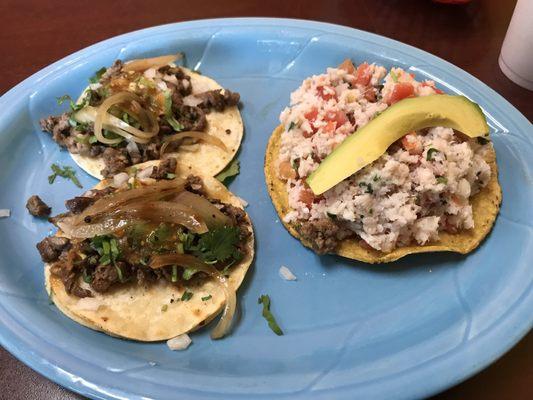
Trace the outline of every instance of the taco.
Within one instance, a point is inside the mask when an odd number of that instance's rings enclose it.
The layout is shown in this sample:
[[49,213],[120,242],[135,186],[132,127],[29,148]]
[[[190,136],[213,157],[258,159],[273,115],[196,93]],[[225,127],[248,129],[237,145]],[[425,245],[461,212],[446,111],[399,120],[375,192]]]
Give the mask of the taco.
[[75,103],[69,96],[63,96],[58,102],[70,100],[70,111],[57,116],[50,116],[40,121],[42,130],[51,134],[53,139],[61,146],[67,149],[76,163],[88,173],[99,179],[111,176],[135,164],[161,159],[164,154],[171,154],[178,158],[179,163],[193,168],[201,166],[200,174],[215,176],[232,160],[239,148],[243,135],[243,125],[238,106],[240,98],[239,94],[224,89],[212,79],[183,67],[179,67],[174,64],[179,55],[134,60],[124,63],[118,59],[110,68],[103,68],[90,79],[90,84]]
[[[442,94],[433,81],[417,82],[412,75],[399,68],[386,69],[377,65],[364,63],[357,68],[347,60],[338,68],[329,68],[326,73],[308,78],[291,96],[291,105],[280,114],[281,125],[274,130],[267,147],[265,161],[265,173],[268,190],[277,212],[288,231],[305,245],[320,254],[331,253],[369,263],[391,262],[411,253],[450,251],[466,254],[475,249],[490,231],[498,213],[502,197],[497,175],[496,155],[488,134],[488,127],[479,107],[466,99]],[[443,117],[449,110],[427,113],[434,121],[416,121],[424,102],[434,104],[466,104],[479,119],[484,136],[470,137],[456,129],[460,124]],[[419,127],[401,135],[387,146],[382,146],[389,132],[372,131],[371,124],[385,126],[388,120]],[[337,154],[342,148],[344,159],[360,167],[348,169],[341,165]],[[359,141],[359,148],[347,148],[347,139],[352,137],[351,144]],[[381,145],[384,149],[373,158],[369,156]],[[399,110],[407,115],[391,115]],[[459,114],[470,115],[460,108]],[[408,110],[414,102],[417,109]]]
[[128,176],[103,181],[90,191],[65,203],[69,212],[50,219],[59,229],[55,236],[45,238],[37,246],[45,265],[46,288],[54,304],[68,317],[85,326],[118,337],[141,341],[157,341],[169,339],[194,330],[206,324],[222,310],[222,316],[212,332],[212,338],[220,338],[229,332],[236,307],[236,293],[252,261],[254,253],[254,239],[251,221],[242,208],[241,201],[214,178],[206,176],[171,176],[159,180],[149,177],[161,167],[154,161],[129,170]]

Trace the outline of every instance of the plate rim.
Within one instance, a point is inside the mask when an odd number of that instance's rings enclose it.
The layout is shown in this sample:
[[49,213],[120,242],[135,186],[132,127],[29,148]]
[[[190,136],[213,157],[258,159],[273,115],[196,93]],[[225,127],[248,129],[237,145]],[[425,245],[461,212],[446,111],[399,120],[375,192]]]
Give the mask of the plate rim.
[[[265,26],[282,25],[287,28],[301,28],[335,34],[349,35],[392,46],[396,46],[415,55],[427,58],[429,66],[437,62],[469,79],[473,86],[494,97],[499,109],[508,113],[513,124],[526,126],[531,124],[527,118],[507,100],[489,86],[459,67],[441,58],[423,50],[388,37],[346,26],[318,21],[283,18],[241,17],[237,18],[217,18],[178,22],[154,26],[132,31],[106,39],[79,50],[58,60],[30,76],[0,96],[0,107],[5,107],[6,114],[17,107],[18,99],[24,100],[32,91],[33,86],[41,80],[82,60],[91,58],[97,50],[107,45],[116,45],[126,40],[134,41],[147,36],[173,30],[177,27],[185,29],[203,28],[210,24],[221,28],[230,26],[237,29],[246,25]],[[531,311],[533,303],[533,292],[530,284],[507,314],[503,316],[488,329],[471,341],[461,344],[451,352],[427,361],[433,363],[432,371],[444,368],[448,373],[423,385],[411,385],[401,394],[401,398],[425,397],[439,392],[466,380],[491,364],[502,356],[533,328],[533,319]],[[19,329],[24,329],[0,303],[0,344],[19,360],[48,379],[77,393],[99,399],[114,398],[140,398],[142,394],[126,391],[96,382],[87,381],[70,373],[50,363],[44,358],[32,352],[31,348],[26,346],[20,335],[15,334],[14,325]],[[349,398],[353,384],[319,391],[310,397],[326,398],[332,393]],[[474,366],[459,362],[466,350],[465,345],[476,355]],[[221,393],[194,392],[195,398],[211,398],[220,397]],[[488,350],[482,346],[486,341],[497,342],[499,346],[489,346]],[[277,398],[295,397],[296,393],[276,395]],[[399,375],[408,376],[419,373],[408,370]],[[391,392],[390,387],[379,396]],[[241,397],[246,395],[233,394],[232,397]]]

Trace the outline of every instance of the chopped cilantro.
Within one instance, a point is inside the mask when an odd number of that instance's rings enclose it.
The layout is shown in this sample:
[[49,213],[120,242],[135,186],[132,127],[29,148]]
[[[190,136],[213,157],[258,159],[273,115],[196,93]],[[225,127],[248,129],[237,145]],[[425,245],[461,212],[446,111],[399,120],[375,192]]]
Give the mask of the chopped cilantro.
[[199,257],[205,262],[221,262],[232,259],[235,260],[239,260],[243,257],[241,253],[236,246],[239,242],[240,231],[237,227],[229,226],[215,228],[200,236],[196,252]]
[[283,332],[277,323],[273,315],[270,310],[270,306],[271,302],[269,295],[261,295],[258,300],[258,304],[263,304],[262,316],[266,319],[271,330],[278,336],[283,335]]
[[198,270],[194,268],[190,267],[186,267],[183,272],[182,276],[184,280],[190,280],[197,271],[198,273]]
[[121,252],[118,246],[118,242],[116,238],[106,235],[102,235],[93,237],[90,242],[90,246],[97,251],[100,256],[99,262],[103,265],[108,265],[112,263],[116,269],[118,277],[120,282],[124,282],[124,279],[122,270],[116,262],[121,256]]
[[82,272],[82,278],[85,283],[91,283],[93,278],[92,277],[92,276],[88,274],[86,268],[84,268]]
[[392,69],[390,72],[391,79],[392,77],[393,82],[396,82],[394,83],[398,82],[398,77],[394,71]]
[[167,173],[166,175],[166,179],[173,179],[177,176],[173,173]]
[[446,177],[440,176],[436,178],[436,182],[439,184],[447,184],[447,182],[448,182]]
[[365,193],[373,194],[373,189],[371,184],[369,183],[363,182],[359,182],[359,187],[366,187]]
[[180,242],[178,244],[177,242],[176,248],[178,253],[180,254],[184,254],[184,244]]
[[173,282],[177,282],[178,278],[177,267],[177,265],[173,265],[172,267],[172,271],[171,280]]
[[72,111],[77,111],[81,109],[87,105],[90,96],[85,96],[82,101],[78,104],[74,102],[70,95],[67,95],[67,94],[57,98],[57,104],[61,106],[64,102],[68,100]]
[[380,176],[376,174],[375,176],[374,174],[373,181],[375,182],[379,181],[381,178]]
[[164,312],[166,312],[168,308],[168,306],[169,305],[165,304],[161,307],[161,311]]
[[174,118],[176,117],[170,116],[166,116],[166,120],[171,127],[177,132],[182,131],[184,128],[185,127]]
[[225,184],[230,182],[229,179],[234,177],[239,174],[240,170],[240,165],[238,160],[234,159],[224,170],[217,175],[216,174],[216,179]]
[[193,293],[186,290],[183,294],[181,298],[181,301],[188,301],[193,297]]
[[52,164],[51,167],[53,174],[48,177],[49,184],[53,184],[57,176],[59,176],[71,180],[77,187],[81,188],[83,187],[79,181],[76,176],[76,171],[72,167],[66,166],[62,168],[55,164]]
[[300,158],[295,158],[297,159],[294,159],[291,163],[292,168],[296,171],[297,171],[300,165]]
[[433,161],[434,157],[434,153],[436,153],[440,152],[440,151],[434,148],[429,148],[427,152],[426,159],[428,161]]
[[296,128],[296,123],[292,121],[291,121],[290,125],[289,123],[288,131],[292,130],[295,126]]
[[96,143],[98,140],[95,135],[90,135],[89,139],[89,143],[92,144]]
[[100,80],[102,76],[106,71],[108,69],[105,67],[103,67],[98,70],[97,70],[93,76],[89,78],[89,82],[92,84],[98,83]]
[[149,233],[146,240],[148,244],[154,247],[158,247],[169,238],[172,232],[170,226],[165,223],[161,223],[158,227]]
[[202,301],[206,301],[212,298],[212,295],[208,294],[210,295],[201,298]]

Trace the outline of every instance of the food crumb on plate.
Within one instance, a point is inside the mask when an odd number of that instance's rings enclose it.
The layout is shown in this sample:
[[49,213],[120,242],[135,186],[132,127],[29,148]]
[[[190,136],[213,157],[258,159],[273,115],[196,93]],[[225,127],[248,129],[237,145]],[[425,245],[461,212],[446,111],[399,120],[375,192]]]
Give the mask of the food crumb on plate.
[[279,270],[279,274],[282,279],[289,281],[293,281],[297,280],[297,278],[288,267],[284,266],[281,266]]
[[5,218],[10,217],[10,213],[11,213],[10,209],[0,209],[0,218]]
[[188,348],[192,342],[190,338],[187,334],[184,334],[177,336],[167,341],[167,346],[171,349],[169,350],[174,350],[178,351],[180,350],[184,350]]

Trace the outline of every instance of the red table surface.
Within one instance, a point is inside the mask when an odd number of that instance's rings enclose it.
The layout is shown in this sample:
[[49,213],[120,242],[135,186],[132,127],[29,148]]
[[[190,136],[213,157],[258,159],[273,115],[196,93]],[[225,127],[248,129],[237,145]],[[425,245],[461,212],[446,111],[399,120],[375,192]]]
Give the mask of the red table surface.
[[[432,53],[464,69],[494,89],[509,101],[531,121],[533,117],[533,93],[514,84],[503,75],[498,66],[497,60],[502,42],[514,8],[515,1],[497,0],[472,0],[468,5],[444,5],[425,0],[334,0],[280,1],[208,0],[193,2],[162,0],[140,1],[114,1],[96,0],[84,2],[52,0],[42,1],[1,0],[0,13],[3,17],[0,30],[0,69],[3,74],[0,84],[0,94],[49,64],[73,52],[110,37],[134,30],[166,23],[206,18],[248,16],[284,17],[323,21],[352,27],[390,37]],[[533,399],[533,334],[530,333],[508,353],[484,371],[460,384],[434,397],[434,399]],[[83,397],[63,389],[34,372],[0,348],[0,399],[79,399]]]

